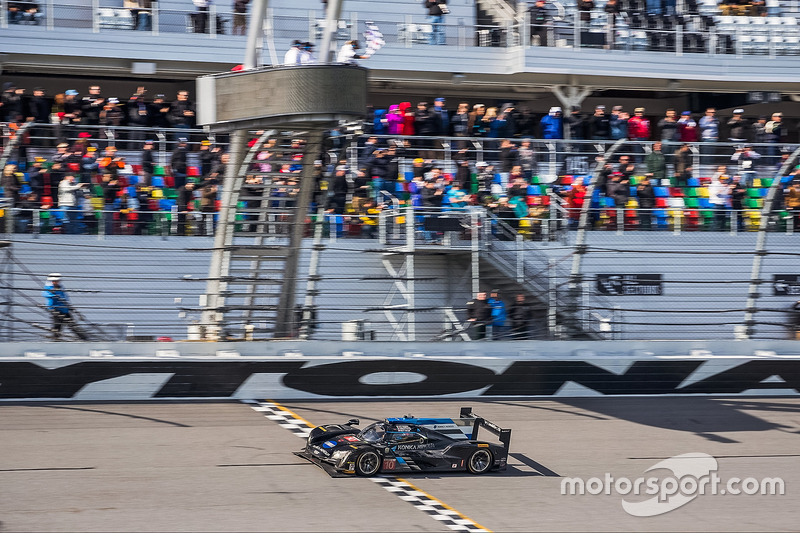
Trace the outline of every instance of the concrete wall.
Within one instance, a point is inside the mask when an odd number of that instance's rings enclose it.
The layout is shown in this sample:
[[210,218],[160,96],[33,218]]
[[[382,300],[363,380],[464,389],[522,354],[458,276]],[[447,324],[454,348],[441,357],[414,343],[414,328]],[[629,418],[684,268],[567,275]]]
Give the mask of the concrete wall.
[[325,343],[292,341],[267,343],[125,344],[6,344],[0,348],[0,400],[56,400],[239,399],[408,398],[489,397],[493,398],[618,395],[796,395],[800,390],[800,342],[699,343],[695,342],[539,342],[492,344]]

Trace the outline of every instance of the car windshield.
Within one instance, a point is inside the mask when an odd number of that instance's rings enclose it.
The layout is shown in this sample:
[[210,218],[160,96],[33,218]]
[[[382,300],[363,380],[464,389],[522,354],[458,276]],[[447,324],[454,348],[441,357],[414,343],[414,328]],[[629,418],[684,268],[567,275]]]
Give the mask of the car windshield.
[[366,428],[359,434],[359,438],[367,442],[378,442],[382,440],[384,436],[386,431],[385,424],[381,423],[376,423]]

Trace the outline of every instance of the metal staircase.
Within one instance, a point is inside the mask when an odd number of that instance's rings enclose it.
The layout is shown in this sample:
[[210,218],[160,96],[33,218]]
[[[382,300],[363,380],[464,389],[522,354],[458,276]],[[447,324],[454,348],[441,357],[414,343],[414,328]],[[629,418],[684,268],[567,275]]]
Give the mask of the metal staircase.
[[[226,208],[221,213],[207,291],[206,313],[204,321],[207,338],[242,338],[247,339],[291,337],[297,335],[298,323],[296,304],[297,270],[311,196],[316,185],[314,162],[319,153],[321,136],[315,132],[303,135],[305,147],[283,147],[278,138],[274,152],[282,154],[274,160],[252,163],[256,154],[270,135],[265,134],[251,148],[231,185],[230,196],[224,200]],[[264,164],[271,166],[267,171],[261,170]],[[302,154],[302,160],[294,159],[297,154]],[[283,167],[292,165],[287,173]]]

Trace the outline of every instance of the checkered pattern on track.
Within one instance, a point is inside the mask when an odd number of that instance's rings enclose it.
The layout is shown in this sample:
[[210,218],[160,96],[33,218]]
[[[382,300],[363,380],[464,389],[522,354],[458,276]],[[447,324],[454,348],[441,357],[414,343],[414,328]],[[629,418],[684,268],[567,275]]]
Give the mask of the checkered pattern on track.
[[401,479],[393,477],[374,477],[370,479],[401,499],[410,503],[420,511],[424,512],[450,529],[454,531],[476,532],[489,533],[487,529],[413,486]]
[[243,403],[249,404],[252,409],[263,414],[266,418],[275,422],[282,427],[290,431],[300,438],[306,439],[314,427],[309,424],[292,413],[281,409],[277,404],[269,401],[244,400]]
[[[431,517],[453,531],[484,533],[492,533],[487,529],[402,479],[394,477],[378,477],[368,478]],[[253,409],[299,437],[306,439],[314,426],[288,410],[281,408],[276,402],[266,401],[242,400]]]

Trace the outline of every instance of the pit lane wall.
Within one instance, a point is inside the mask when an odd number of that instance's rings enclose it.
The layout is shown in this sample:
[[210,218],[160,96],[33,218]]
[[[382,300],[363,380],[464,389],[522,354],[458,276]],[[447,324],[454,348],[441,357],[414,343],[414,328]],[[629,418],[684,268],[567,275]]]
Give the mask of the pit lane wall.
[[76,343],[6,344],[0,347],[0,401],[223,399],[289,399],[480,398],[657,395],[800,395],[800,341],[758,341],[659,341],[451,343],[415,343],[280,341],[260,343]]

